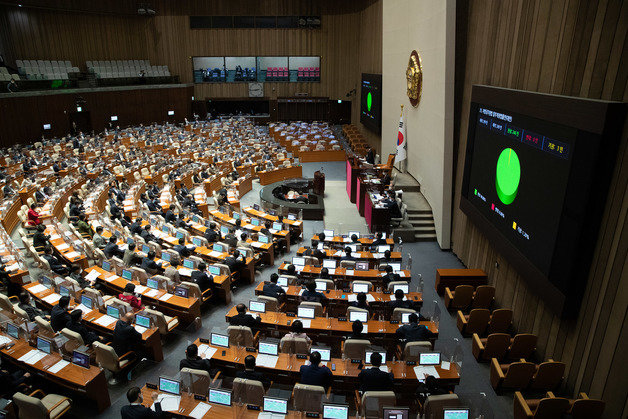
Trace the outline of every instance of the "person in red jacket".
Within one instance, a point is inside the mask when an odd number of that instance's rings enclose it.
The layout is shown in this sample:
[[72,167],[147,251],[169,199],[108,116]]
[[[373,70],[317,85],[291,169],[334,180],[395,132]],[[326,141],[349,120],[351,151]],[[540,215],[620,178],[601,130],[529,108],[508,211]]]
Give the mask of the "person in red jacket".
[[35,211],[36,206],[34,205],[36,204],[31,204],[30,208],[28,211],[27,215],[30,226],[31,225],[35,226],[41,224],[42,222],[39,218],[39,213]]
[[119,299],[126,302],[130,304],[132,308],[137,310],[142,308],[142,304],[141,299],[136,297],[134,293],[135,285],[131,283],[127,283],[123,293],[119,294]]

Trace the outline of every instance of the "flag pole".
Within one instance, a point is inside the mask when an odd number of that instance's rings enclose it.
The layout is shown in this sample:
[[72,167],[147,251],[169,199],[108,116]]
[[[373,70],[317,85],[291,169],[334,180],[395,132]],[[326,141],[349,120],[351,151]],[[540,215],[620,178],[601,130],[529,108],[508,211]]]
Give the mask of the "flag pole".
[[403,110],[404,106],[405,105],[401,104],[401,111],[400,118],[403,114]]

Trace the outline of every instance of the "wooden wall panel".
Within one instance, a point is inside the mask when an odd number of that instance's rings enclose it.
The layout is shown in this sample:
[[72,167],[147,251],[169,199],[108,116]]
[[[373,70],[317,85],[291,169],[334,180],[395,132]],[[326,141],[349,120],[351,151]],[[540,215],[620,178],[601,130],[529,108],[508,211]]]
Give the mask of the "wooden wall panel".
[[596,0],[556,0],[551,2],[540,0],[475,0],[458,2],[457,40],[465,44],[457,47],[457,74],[456,103],[457,160],[455,172],[454,211],[452,237],[454,251],[468,267],[485,269],[496,288],[496,298],[500,306],[513,308],[516,330],[535,333],[539,336],[538,353],[545,359],[552,357],[567,363],[567,389],[575,394],[584,390],[591,397],[604,399],[607,403],[604,418],[628,417],[628,377],[621,372],[627,347],[628,275],[628,122],[623,132],[612,182],[589,276],[589,280],[578,319],[560,319],[528,284],[459,209],[471,90],[472,84],[485,84],[503,87],[598,99],[628,101],[627,81],[628,77],[628,2]]

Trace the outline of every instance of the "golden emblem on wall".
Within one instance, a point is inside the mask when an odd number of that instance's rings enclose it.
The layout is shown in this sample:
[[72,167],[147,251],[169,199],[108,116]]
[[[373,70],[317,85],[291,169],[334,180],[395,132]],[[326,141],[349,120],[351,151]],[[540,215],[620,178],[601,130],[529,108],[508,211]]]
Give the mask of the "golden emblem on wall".
[[413,107],[417,107],[420,101],[422,88],[422,72],[421,59],[417,51],[413,50],[409,59],[406,71],[407,91],[407,95]]

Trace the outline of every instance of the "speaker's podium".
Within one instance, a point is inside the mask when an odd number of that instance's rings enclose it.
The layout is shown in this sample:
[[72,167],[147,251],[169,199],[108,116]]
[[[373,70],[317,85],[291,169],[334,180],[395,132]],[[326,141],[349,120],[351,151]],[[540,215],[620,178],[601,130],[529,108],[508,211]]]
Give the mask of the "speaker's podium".
[[316,171],[314,174],[313,187],[313,192],[318,195],[322,196],[324,195],[325,187],[325,174],[320,171]]

